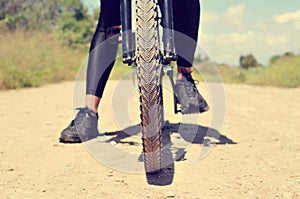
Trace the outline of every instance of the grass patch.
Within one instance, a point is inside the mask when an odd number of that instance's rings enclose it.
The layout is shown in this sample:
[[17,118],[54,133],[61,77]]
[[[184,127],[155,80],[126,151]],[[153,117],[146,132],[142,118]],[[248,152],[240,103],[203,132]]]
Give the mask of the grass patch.
[[283,57],[277,60],[270,64],[270,66],[266,68],[260,68],[247,71],[245,72],[247,81],[246,82],[250,84],[261,85],[273,86],[286,87],[294,88],[300,86],[300,56],[290,56],[288,57]]
[[[267,86],[284,87],[289,87],[291,88],[300,87],[300,56],[283,56],[273,61],[268,67],[260,67],[245,69],[238,67],[233,67],[225,65],[218,65],[217,68],[222,78],[224,83],[241,83],[246,84]],[[200,80],[203,80],[203,78],[207,81],[218,81],[219,79],[215,70],[210,69],[216,65],[210,64],[205,64],[201,63],[197,65],[194,65],[199,68],[202,76],[195,74],[194,76]]]
[[66,46],[49,34],[38,32],[17,32],[15,33],[2,33],[0,36],[0,88],[11,89],[26,87],[37,87],[49,83],[56,83],[65,80],[74,80],[77,70],[86,54],[86,50],[74,49]]
[[[110,75],[109,79],[117,80],[121,78],[123,78],[124,74],[125,74],[131,70],[132,71],[136,71],[134,70],[135,66],[129,66],[125,64],[123,64],[122,60],[121,51],[122,53],[121,48],[119,48],[117,58],[114,66]],[[130,75],[126,75],[127,79]]]

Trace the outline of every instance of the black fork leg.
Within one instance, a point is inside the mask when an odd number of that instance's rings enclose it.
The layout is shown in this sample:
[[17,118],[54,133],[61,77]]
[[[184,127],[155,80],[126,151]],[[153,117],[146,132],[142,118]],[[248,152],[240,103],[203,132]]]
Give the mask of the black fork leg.
[[164,29],[163,30],[163,37],[164,51],[164,55],[163,59],[164,64],[168,64],[172,61],[176,61],[177,58],[175,53],[174,36],[174,32],[173,13],[173,4],[172,6],[173,0],[159,0],[159,2],[162,14],[162,25]]
[[133,63],[133,51],[134,53],[133,44],[132,24],[132,21],[131,0],[121,0],[120,2],[121,14],[122,34],[122,45],[123,59],[123,63],[130,65]]

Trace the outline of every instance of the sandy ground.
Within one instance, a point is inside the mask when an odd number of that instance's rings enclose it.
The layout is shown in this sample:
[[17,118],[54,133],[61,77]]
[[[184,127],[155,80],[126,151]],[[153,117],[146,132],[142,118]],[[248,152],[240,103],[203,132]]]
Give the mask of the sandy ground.
[[[226,99],[226,116],[223,128],[220,132],[214,130],[218,140],[200,135],[208,129],[214,129],[210,125],[211,111],[200,115],[200,121],[194,125],[200,127],[195,140],[188,138],[188,134],[176,132],[180,119],[178,115],[172,114],[172,106],[166,103],[166,118],[169,122],[165,139],[169,139],[167,150],[171,156],[185,147],[184,157],[178,158],[171,162],[161,175],[155,177],[136,172],[142,167],[142,161],[130,157],[126,162],[112,153],[106,161],[115,161],[110,164],[121,163],[112,167],[106,166],[95,158],[97,152],[101,159],[102,148],[95,149],[92,155],[87,151],[91,150],[82,144],[66,145],[58,143],[58,138],[62,129],[69,123],[73,116],[72,104],[73,82],[67,82],[55,85],[50,85],[38,88],[4,91],[0,91],[0,198],[157,198],[300,198],[300,111],[300,89],[288,89],[239,85],[225,85]],[[107,134],[89,142],[94,146],[105,144],[138,158],[141,150],[141,142],[139,138],[138,127],[128,126],[129,130],[136,131],[133,136],[126,136],[121,130],[126,127],[126,123],[120,124],[116,122],[111,110],[112,105],[111,93],[106,92],[106,97],[101,104],[99,125],[102,132]],[[134,107],[130,113],[133,125],[138,123],[139,115],[137,101],[133,99],[129,104]],[[193,124],[187,124],[187,132],[193,128]],[[201,155],[207,148],[211,153]],[[204,95],[209,99],[208,92],[204,91]],[[110,82],[110,87],[115,82]]]

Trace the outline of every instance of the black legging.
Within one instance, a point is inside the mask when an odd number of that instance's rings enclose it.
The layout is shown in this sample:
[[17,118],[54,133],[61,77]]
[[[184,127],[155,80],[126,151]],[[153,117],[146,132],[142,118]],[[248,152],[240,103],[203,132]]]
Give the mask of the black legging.
[[[97,27],[91,43],[88,63],[87,76],[87,81],[86,94],[94,95],[101,98],[110,73],[114,64],[114,61],[116,57],[118,46],[115,35],[120,32],[113,28],[112,27],[121,25],[120,18],[120,0],[100,0],[101,8]],[[200,19],[200,5],[199,0],[173,0],[173,6],[175,37],[175,42],[176,52],[178,56],[177,66],[191,67],[194,59],[194,55],[196,47],[198,35],[198,31]],[[110,41],[104,41],[109,38]],[[189,37],[181,36],[185,35]]]

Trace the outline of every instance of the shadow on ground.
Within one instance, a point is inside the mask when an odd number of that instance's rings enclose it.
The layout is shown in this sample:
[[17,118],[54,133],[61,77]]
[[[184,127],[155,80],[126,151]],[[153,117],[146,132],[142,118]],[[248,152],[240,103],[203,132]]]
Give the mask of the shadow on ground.
[[[160,186],[170,185],[173,181],[175,167],[174,166],[174,161],[182,161],[186,160],[185,156],[187,147],[190,143],[201,144],[203,147],[208,148],[217,144],[237,144],[234,141],[221,134],[215,129],[199,125],[194,124],[180,123],[170,123],[166,120],[162,133],[162,146],[163,144],[162,153],[162,168],[160,172],[155,174],[146,174],[147,178],[148,184]],[[127,138],[131,136],[136,135],[142,131],[140,125],[134,125],[122,130],[113,132],[107,132],[103,134],[106,136],[113,136],[106,141],[111,142],[113,141],[119,144],[139,145],[137,142],[131,141],[123,141]],[[143,156],[142,153],[139,157],[139,161],[143,161]]]

